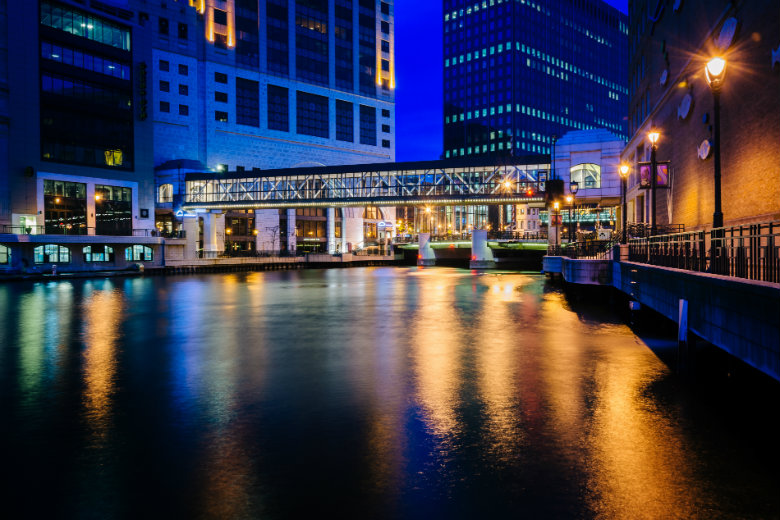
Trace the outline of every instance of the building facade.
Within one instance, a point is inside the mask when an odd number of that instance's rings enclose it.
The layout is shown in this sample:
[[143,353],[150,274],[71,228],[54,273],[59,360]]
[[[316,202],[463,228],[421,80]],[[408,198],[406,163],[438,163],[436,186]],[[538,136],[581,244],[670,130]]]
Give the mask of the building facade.
[[559,0],[547,2],[496,0],[444,0],[444,153],[446,157],[483,154],[516,155],[551,153],[555,136],[559,137],[570,130],[606,128],[623,140],[627,139],[626,115],[628,103],[627,73],[627,17],[601,0]]
[[[4,265],[16,268],[40,264],[26,246],[15,245],[21,236],[58,237],[59,244],[74,240],[107,243],[109,237],[131,237],[152,247],[162,246],[161,235],[174,239],[183,235],[185,215],[178,211],[184,196],[179,180],[188,171],[218,171],[391,161],[395,158],[393,27],[392,3],[378,0],[168,0],[46,0],[7,3],[0,4],[0,225],[9,249]],[[217,220],[222,243],[255,249],[255,221],[267,222],[272,216],[243,212],[233,215],[219,214]],[[69,251],[66,264],[80,264],[93,257],[83,244]],[[199,224],[187,228],[202,239],[203,217],[192,216]],[[291,231],[296,233],[294,208]],[[319,216],[299,215],[302,220]]]
[[722,56],[727,63],[720,95],[720,150],[722,178],[722,210],[725,226],[780,220],[780,69],[780,22],[777,2],[772,0],[723,2],[635,0],[630,2],[630,84],[631,98],[629,116],[631,138],[622,154],[622,161],[630,166],[627,215],[629,222],[650,222],[652,210],[652,191],[642,186],[638,163],[650,161],[651,146],[647,134],[652,128],[660,133],[656,155],[658,161],[668,162],[668,186],[656,190],[655,212],[658,225],[683,224],[687,230],[711,228],[713,222],[714,204],[714,98],[705,76],[705,65],[712,57]]

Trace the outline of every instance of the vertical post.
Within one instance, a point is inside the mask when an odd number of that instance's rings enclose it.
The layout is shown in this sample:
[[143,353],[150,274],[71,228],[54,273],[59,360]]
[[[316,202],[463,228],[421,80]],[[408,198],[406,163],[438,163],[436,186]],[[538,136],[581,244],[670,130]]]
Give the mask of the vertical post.
[[651,148],[651,200],[651,236],[656,235],[656,185],[657,181],[656,170],[657,166],[656,153],[656,144],[652,143]]
[[687,374],[689,371],[689,356],[688,333],[688,304],[687,300],[681,299],[679,300],[678,315],[678,345],[677,368],[678,374]]
[[290,254],[295,255],[297,247],[296,226],[296,209],[292,208],[287,209],[287,248]]
[[336,254],[335,220],[335,208],[331,207],[326,209],[327,222],[326,220],[327,234],[327,252],[332,255],[332,254]]
[[714,203],[713,228],[719,228],[723,227],[723,214],[721,208],[721,168],[720,145],[720,89],[713,89],[714,115],[714,129],[713,133],[714,155]]
[[627,215],[626,200],[627,182],[625,177],[621,177],[621,190],[622,198],[621,217],[622,225],[621,229],[622,237],[621,243],[626,244],[627,242]]

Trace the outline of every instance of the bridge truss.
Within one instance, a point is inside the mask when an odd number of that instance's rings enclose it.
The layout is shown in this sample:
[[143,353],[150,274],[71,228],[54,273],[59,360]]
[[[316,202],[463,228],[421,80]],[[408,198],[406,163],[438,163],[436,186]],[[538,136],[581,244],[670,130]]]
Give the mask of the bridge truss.
[[544,184],[549,172],[549,164],[514,164],[479,166],[448,166],[446,161],[432,161],[426,164],[441,163],[438,167],[412,167],[415,163],[393,163],[243,172],[234,172],[229,174],[207,173],[187,174],[184,209],[259,209],[268,208],[421,205],[463,205],[508,204],[544,202]]

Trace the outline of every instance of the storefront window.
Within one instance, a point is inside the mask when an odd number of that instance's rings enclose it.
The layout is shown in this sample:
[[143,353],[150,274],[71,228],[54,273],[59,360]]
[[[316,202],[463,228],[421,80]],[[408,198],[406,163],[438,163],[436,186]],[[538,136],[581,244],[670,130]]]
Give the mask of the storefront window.
[[38,264],[47,263],[71,263],[71,255],[68,247],[52,244],[36,246],[34,249],[34,263]]
[[46,234],[87,234],[87,225],[86,184],[63,181],[44,180],[44,218]]
[[82,249],[85,262],[109,262],[114,260],[114,252],[112,247],[108,246],[87,246]]
[[106,235],[127,236],[132,235],[132,188],[103,185],[95,185],[95,209],[96,233],[100,235]]
[[153,252],[152,248],[146,246],[138,245],[133,245],[125,249],[125,261],[144,261],[148,262],[153,260]]

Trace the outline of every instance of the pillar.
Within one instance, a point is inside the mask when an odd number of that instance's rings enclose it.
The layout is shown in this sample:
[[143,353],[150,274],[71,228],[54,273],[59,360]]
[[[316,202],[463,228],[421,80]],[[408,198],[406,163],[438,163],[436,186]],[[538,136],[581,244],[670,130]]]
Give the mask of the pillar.
[[95,187],[95,183],[87,183],[86,188],[86,199],[87,235],[96,235],[96,210]]
[[288,238],[287,248],[293,255],[297,248],[296,225],[296,211],[293,207],[293,209],[287,209],[287,240]]
[[203,258],[217,258],[219,251],[217,240],[217,214],[211,212],[203,214]]
[[487,230],[474,230],[472,234],[472,253],[469,267],[472,269],[484,269],[495,268],[496,266],[492,251],[488,246],[487,241]]
[[435,255],[430,243],[430,233],[419,233],[418,235],[419,245],[417,261],[417,266],[431,266],[435,265]]
[[189,216],[182,216],[182,228],[185,233],[185,237],[186,243],[184,253],[184,259],[189,260],[197,258],[198,243],[199,235],[199,220],[197,217]]
[[327,208],[326,212],[327,220],[326,224],[327,228],[327,250],[329,254],[336,254],[337,250],[335,232],[335,208]]
[[276,252],[280,250],[280,242],[281,230],[279,224],[279,211],[276,209],[263,209],[261,210],[255,210],[255,229],[257,232],[255,249],[259,252]]

